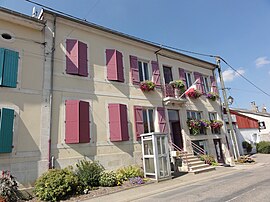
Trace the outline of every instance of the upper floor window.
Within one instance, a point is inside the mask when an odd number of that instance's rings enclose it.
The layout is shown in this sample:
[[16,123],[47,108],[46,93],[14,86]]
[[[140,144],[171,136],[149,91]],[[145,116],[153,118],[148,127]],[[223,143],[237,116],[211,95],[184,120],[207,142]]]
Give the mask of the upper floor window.
[[185,78],[187,87],[186,85],[186,87],[189,88],[192,84],[192,73],[190,72],[185,72]]
[[144,129],[144,133],[147,133],[154,132],[154,110],[149,108],[143,108],[142,113],[143,111],[143,117]]
[[202,82],[203,92],[209,92],[210,90],[209,86],[208,77],[206,76],[202,76]]
[[138,60],[139,73],[139,77],[140,81],[150,80],[149,71],[148,62]]
[[187,111],[187,118],[190,119],[194,119],[198,120],[202,119],[202,112],[196,111]]
[[171,67],[163,66],[163,67],[164,76],[165,84],[168,84],[173,80]]

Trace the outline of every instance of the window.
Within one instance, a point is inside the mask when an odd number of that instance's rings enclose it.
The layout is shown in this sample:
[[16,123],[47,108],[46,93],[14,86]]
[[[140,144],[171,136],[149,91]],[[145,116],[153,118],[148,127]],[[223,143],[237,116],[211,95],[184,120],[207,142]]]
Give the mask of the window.
[[12,152],[13,134],[14,113],[14,110],[12,109],[2,108],[2,111],[0,108],[0,153],[10,153]]
[[106,57],[107,75],[107,79],[113,81],[125,82],[124,81],[124,75],[123,58],[122,53],[116,50],[112,49],[107,49],[106,52]]
[[84,101],[76,100],[66,100],[65,103],[66,114],[65,127],[65,141],[67,144],[82,143],[86,143],[90,142],[90,124],[89,107],[89,103]]
[[170,67],[164,66],[163,67],[164,76],[165,84],[169,84],[173,79],[172,75],[172,71]]
[[[217,113],[215,112],[209,112],[209,120],[212,121],[217,120]],[[221,134],[221,129],[219,128],[215,128],[211,127],[211,130],[212,134]]]
[[189,88],[192,84],[192,73],[190,72],[185,72],[185,78],[187,87],[186,85],[186,87]]
[[198,120],[202,119],[202,112],[196,111],[187,111],[187,118],[190,119],[194,119]]
[[209,86],[208,77],[206,76],[202,76],[202,80],[204,80],[202,82],[203,92],[209,92],[210,90]]
[[138,63],[139,73],[139,77],[140,81],[150,80],[149,72],[148,63],[143,61],[140,61],[139,59]]
[[88,70],[87,51],[87,45],[84,43],[75,39],[67,39],[66,42],[66,73],[69,74],[82,76],[87,77],[88,75]]
[[110,140],[111,142],[120,141],[128,141],[129,139],[128,128],[127,109],[126,105],[120,104],[110,104],[108,105],[109,111],[109,120],[110,136]]
[[144,129],[144,133],[147,133],[154,132],[154,118],[153,114],[154,110],[152,109],[143,109],[143,119]]
[[0,48],[0,86],[5,87],[16,88],[17,84],[17,80],[18,64],[19,54],[18,52],[2,48]]
[[[187,119],[200,120],[202,119],[202,112],[196,111],[187,111]],[[200,134],[202,134],[206,135],[207,133],[206,128],[202,127],[200,129]],[[193,134],[193,132],[190,128],[190,134],[194,135]]]

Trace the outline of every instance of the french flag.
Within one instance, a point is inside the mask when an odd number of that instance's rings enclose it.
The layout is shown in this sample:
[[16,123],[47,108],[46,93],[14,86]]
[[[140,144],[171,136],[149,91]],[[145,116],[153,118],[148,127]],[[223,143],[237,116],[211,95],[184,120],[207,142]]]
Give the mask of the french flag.
[[193,92],[197,89],[196,85],[199,80],[198,78],[189,88],[185,91],[184,92],[179,98],[184,97],[182,96],[189,94],[187,93]]

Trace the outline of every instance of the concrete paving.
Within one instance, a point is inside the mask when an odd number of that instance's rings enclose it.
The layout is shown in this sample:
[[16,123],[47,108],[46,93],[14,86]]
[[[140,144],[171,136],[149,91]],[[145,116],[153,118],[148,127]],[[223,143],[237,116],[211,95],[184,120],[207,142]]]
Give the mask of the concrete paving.
[[[270,184],[268,183],[270,180],[270,162],[270,155],[257,154],[253,156],[257,163],[253,164],[237,165],[234,167],[224,167],[218,166],[215,171],[208,172],[195,175],[191,173],[186,174],[174,179],[152,184],[146,185],[123,191],[86,200],[85,201],[91,202],[108,201],[112,202],[127,201],[171,201],[229,201],[233,198],[233,201],[239,201],[239,195],[248,198],[248,196],[244,190],[249,190],[248,194],[251,194],[252,190],[261,185],[265,188],[270,188]],[[257,169],[260,174],[256,179],[255,173]],[[267,180],[263,180],[264,173],[268,175]],[[260,197],[264,198],[267,197],[262,192]],[[241,189],[242,185],[246,189]],[[252,179],[252,182],[248,181]]]

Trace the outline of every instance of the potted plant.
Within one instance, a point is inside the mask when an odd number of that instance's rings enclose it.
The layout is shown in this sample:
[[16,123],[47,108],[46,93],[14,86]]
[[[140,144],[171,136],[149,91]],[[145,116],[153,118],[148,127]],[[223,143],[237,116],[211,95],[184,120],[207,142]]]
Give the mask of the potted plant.
[[192,89],[190,90],[186,93],[188,97],[193,98],[191,99],[196,99],[200,97],[202,94],[201,92],[195,89]]
[[210,125],[210,121],[203,119],[199,120],[193,119],[188,119],[187,122],[187,124],[190,130],[191,134],[196,135],[200,134],[201,130],[203,129],[203,130],[209,127]]
[[185,89],[185,85],[183,81],[181,80],[173,80],[175,81],[171,81],[169,84],[173,87],[175,92],[175,96],[178,97],[182,94],[180,93],[183,93]]
[[223,126],[223,122],[219,120],[212,120],[210,124],[211,128],[221,128]]
[[217,93],[212,92],[208,92],[206,95],[207,98],[213,101],[217,101],[215,100],[219,98],[219,97]]
[[147,80],[145,81],[144,81],[140,83],[140,87],[143,92],[147,92],[152,91],[155,89],[156,84],[154,82]]
[[16,201],[20,198],[18,196],[19,192],[18,189],[18,185],[15,179],[16,178],[12,176],[9,171],[2,171],[2,174],[0,178],[0,202],[5,202]]

